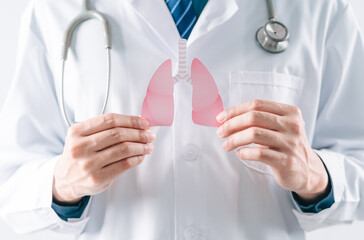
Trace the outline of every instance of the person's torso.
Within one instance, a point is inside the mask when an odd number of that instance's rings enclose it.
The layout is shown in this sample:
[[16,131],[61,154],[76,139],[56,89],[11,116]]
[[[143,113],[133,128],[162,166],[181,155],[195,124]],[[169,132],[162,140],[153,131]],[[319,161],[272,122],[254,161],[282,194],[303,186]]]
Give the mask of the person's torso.
[[[305,239],[292,211],[293,207],[289,193],[276,184],[270,168],[262,164],[239,160],[233,151],[226,154],[221,145],[223,141],[216,134],[216,128],[195,125],[192,121],[192,85],[183,81],[174,84],[174,119],[171,127],[152,127],[157,136],[154,152],[139,166],[119,177],[107,192],[93,197],[88,213],[91,217],[81,239],[213,239]],[[255,40],[256,30],[267,22],[267,7],[265,1],[229,0],[209,0],[192,32],[187,45],[187,67],[189,72],[192,59],[198,58],[209,70],[214,78],[224,105],[226,109],[254,99],[265,99],[300,106],[305,121],[308,136],[311,141],[319,104],[324,43],[331,12],[336,7],[333,1],[320,1],[280,0],[275,1],[277,19],[287,26],[290,32],[289,48],[281,54],[270,54],[261,49]],[[150,79],[161,63],[168,59],[172,60],[173,74],[178,72],[178,33],[170,13],[163,0],[152,2],[139,0],[129,1],[92,1],[92,7],[104,13],[110,22],[112,36],[111,67],[111,88],[109,104],[105,111],[129,115],[140,115],[143,102]],[[103,103],[106,85],[106,59],[101,25],[94,21],[84,22],[74,37],[66,67],[66,107],[73,112],[76,122],[98,115]],[[81,1],[50,1],[39,1],[38,16],[57,90],[59,93],[60,73],[60,54],[63,32],[69,22],[80,10]]]

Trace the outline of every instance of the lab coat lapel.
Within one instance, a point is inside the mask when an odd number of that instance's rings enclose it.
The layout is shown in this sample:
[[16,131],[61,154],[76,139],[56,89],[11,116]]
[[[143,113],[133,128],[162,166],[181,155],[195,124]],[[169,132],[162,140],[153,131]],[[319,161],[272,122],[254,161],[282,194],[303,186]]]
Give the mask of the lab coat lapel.
[[239,8],[235,0],[209,0],[201,14],[197,22],[192,31],[187,43],[188,47],[190,45],[201,37],[212,31],[219,26],[223,24],[233,17]]
[[[180,36],[170,12],[164,0],[149,1],[145,0],[130,0],[131,4],[144,20],[157,34],[162,41],[176,57],[178,54],[178,41]],[[187,45],[190,45],[201,37],[227,21],[237,12],[239,8],[235,0],[209,0],[192,31],[187,43]]]
[[154,1],[148,0],[130,0],[132,5],[139,14],[144,21],[156,32],[159,37],[174,55],[177,56],[178,52],[178,41],[180,37],[171,14],[164,0],[158,0]]

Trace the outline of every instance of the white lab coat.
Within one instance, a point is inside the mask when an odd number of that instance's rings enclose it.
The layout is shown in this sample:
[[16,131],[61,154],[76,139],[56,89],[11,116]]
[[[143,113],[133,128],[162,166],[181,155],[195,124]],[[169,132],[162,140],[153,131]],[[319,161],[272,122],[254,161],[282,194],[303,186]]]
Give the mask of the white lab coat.
[[[207,67],[215,79],[226,109],[253,99],[267,99],[299,106],[302,111],[309,140],[323,160],[331,176],[335,200],[333,205],[317,214],[303,213],[297,207],[290,193],[277,185],[269,167],[261,164],[240,160],[234,152],[226,153],[221,146],[223,140],[216,136],[216,128],[204,127],[193,124],[191,117],[192,86],[186,82],[177,82],[174,87],[175,118],[172,127],[152,127],[157,136],[154,151],[142,164],[119,177],[106,192],[92,197],[81,218],[63,222],[51,208],[53,170],[58,157],[62,153],[67,129],[57,103],[60,81],[60,52],[64,29],[69,22],[80,10],[82,0],[34,0],[23,17],[16,75],[0,119],[0,214],[18,233],[26,233],[46,229],[76,234],[81,239],[118,239],[135,240],[206,239],[213,240],[230,239],[305,239],[304,231],[364,218],[364,205],[360,200],[363,195],[364,177],[364,66],[364,43],[351,8],[345,0],[275,0],[277,18],[287,25],[291,35],[289,48],[283,54],[268,54],[255,43],[255,31],[267,21],[265,0],[209,0],[188,41],[188,67],[194,57],[200,59]],[[178,69],[178,32],[164,1],[122,0],[91,1],[93,7],[106,14],[111,24],[112,38],[112,82],[108,112],[139,116],[149,81],[158,66],[167,59],[172,59],[174,74]],[[72,119],[82,121],[98,114],[101,108],[104,96],[106,68],[102,29],[98,22],[87,22],[78,31],[71,48],[66,68],[66,105]]]

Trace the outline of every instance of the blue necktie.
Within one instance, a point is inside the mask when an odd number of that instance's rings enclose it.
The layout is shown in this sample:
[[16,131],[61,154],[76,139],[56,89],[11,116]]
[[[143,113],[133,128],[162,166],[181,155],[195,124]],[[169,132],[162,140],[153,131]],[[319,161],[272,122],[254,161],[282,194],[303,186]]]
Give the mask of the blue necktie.
[[181,38],[188,39],[189,36],[197,20],[197,16],[193,8],[192,4],[192,0],[165,0],[168,7],[171,13],[176,25],[181,37]]

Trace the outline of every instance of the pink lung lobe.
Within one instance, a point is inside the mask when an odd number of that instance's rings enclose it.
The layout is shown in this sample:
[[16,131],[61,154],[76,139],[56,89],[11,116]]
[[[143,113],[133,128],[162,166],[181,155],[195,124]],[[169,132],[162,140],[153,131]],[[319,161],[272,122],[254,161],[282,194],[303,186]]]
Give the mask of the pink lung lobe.
[[211,74],[202,62],[197,59],[192,60],[191,73],[191,78],[193,87],[192,112],[192,118],[194,123],[199,125],[211,127],[218,127],[221,125],[217,122],[216,117],[217,115],[224,110],[223,103],[214,79]]
[[150,81],[147,91],[146,96],[143,103],[141,116],[149,121],[151,127],[154,126],[171,126],[173,122],[174,114],[174,103],[173,92],[174,82],[172,76],[172,65],[170,59],[162,63],[155,73]]

